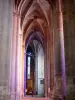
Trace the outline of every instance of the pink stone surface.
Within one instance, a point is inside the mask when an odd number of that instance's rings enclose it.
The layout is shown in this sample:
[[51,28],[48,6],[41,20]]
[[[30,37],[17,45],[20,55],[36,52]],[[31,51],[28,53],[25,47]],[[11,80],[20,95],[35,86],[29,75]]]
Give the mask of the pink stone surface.
[[26,97],[21,100],[52,100],[49,98],[40,98],[30,97]]

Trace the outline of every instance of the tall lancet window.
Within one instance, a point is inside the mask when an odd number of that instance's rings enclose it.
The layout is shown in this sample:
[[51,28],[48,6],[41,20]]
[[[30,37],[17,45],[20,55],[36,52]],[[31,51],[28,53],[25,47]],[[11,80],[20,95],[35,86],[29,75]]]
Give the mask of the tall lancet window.
[[27,70],[28,68],[27,73],[27,79],[30,79],[30,59],[31,59],[29,55],[28,57],[28,61],[27,68],[28,66]]

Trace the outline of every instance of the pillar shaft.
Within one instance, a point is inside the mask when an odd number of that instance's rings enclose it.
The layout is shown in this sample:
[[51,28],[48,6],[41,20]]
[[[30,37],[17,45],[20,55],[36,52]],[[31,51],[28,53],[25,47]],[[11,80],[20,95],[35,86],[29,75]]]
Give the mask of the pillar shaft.
[[11,99],[16,99],[16,82],[18,81],[16,81],[17,67],[17,50],[18,36],[18,14],[15,12],[13,12],[13,31],[12,36],[11,49],[11,62],[10,75],[10,91]]
[[26,96],[26,90],[25,92],[26,88],[26,52],[25,50],[24,57],[24,96]]
[[63,99],[65,95],[65,87],[66,89],[65,84],[65,59],[64,54],[65,56],[64,51],[64,41],[63,26],[63,22],[62,9],[61,4],[62,6],[61,1],[62,0],[57,0],[56,5],[56,16],[57,20],[56,18],[57,22],[56,25],[57,23],[57,38],[55,42],[56,42],[55,47],[55,97],[60,99],[63,100]]

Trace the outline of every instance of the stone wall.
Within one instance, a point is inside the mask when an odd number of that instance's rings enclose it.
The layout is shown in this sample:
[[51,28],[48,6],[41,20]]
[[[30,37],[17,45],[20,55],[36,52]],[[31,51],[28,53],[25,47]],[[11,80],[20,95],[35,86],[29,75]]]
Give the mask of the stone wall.
[[74,0],[63,0],[63,20],[64,24],[63,22],[64,29],[64,33],[65,47],[65,54],[66,68],[66,81],[67,95],[67,99],[65,100],[75,100],[75,4]]
[[9,70],[10,64],[10,49],[11,45],[10,47],[12,32],[12,4],[14,3],[10,2],[14,0],[0,0],[0,100],[9,100],[9,72],[10,68]]
[[40,96],[44,96],[44,83],[41,83],[41,79],[43,82],[44,78],[44,54],[43,49],[41,45],[39,45],[38,48],[38,95]]

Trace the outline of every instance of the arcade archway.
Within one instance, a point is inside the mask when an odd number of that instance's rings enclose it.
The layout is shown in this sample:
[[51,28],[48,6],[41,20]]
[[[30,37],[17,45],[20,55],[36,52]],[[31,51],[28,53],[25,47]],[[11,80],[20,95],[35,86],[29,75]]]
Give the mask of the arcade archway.
[[24,76],[25,74],[24,79],[27,81],[24,81],[25,85],[24,83],[25,87],[24,85],[25,90],[24,94],[26,95],[24,96],[40,97],[44,97],[45,96],[44,92],[45,93],[44,89],[45,90],[44,86],[45,88],[44,79],[45,81],[44,76],[44,66],[45,68],[44,63],[44,53],[43,48],[41,43],[36,40],[34,40],[36,37],[28,44],[25,56],[26,56],[26,60],[25,63],[26,61],[26,66],[24,66],[25,71],[24,74],[25,72]]
[[[50,3],[49,0],[21,0],[21,1],[17,9],[18,14],[14,13],[13,20],[14,18],[13,23],[15,23],[15,28],[13,34],[12,40],[14,39],[15,41],[14,43],[12,42],[12,48],[14,48],[15,53],[13,57],[13,50],[11,50],[12,54],[12,56],[11,63],[12,63],[12,59],[14,63],[10,65],[12,67],[9,69],[14,71],[10,71],[10,80],[13,80],[11,81],[10,82],[11,90],[12,92],[16,91],[14,98],[18,96],[16,95],[17,93],[19,98],[20,96],[20,100],[26,95],[26,90],[27,92],[28,88],[26,85],[26,75],[24,67],[26,63],[26,54],[28,54],[27,49],[30,47],[28,47],[31,43],[31,41],[36,40],[41,44],[44,51],[44,89],[44,96],[48,98],[48,97],[53,99],[55,98],[64,100],[63,99],[63,98],[66,94],[66,90],[63,90],[64,87],[65,89],[65,68],[64,49],[64,43],[63,28],[62,9],[61,4],[61,0],[57,0],[55,3],[55,4],[51,5],[51,1]],[[15,64],[15,62],[14,58],[15,58],[17,62]],[[35,89],[35,93],[37,90],[38,89]],[[32,55],[35,56],[35,53]],[[36,85],[32,86],[35,87],[36,87]],[[17,31],[16,33],[16,29],[17,27]],[[41,35],[38,34],[42,33],[41,34]],[[34,51],[36,50],[31,50]],[[34,74],[34,69],[33,71]],[[37,68],[33,68],[35,69]],[[15,88],[16,86],[16,90]]]

